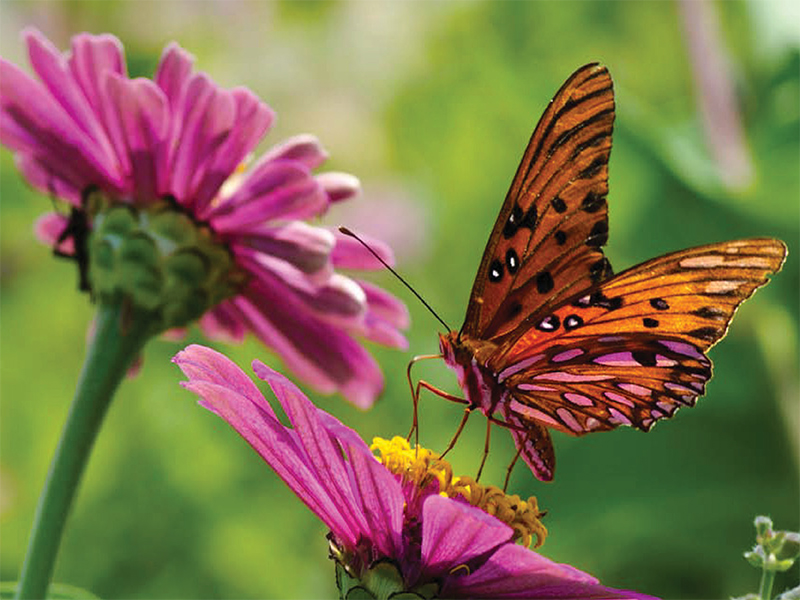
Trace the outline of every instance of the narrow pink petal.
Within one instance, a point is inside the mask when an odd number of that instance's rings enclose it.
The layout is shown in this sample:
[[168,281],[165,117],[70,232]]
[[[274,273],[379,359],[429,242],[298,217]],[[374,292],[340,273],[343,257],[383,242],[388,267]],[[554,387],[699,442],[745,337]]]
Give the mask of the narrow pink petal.
[[248,228],[275,219],[303,219],[319,215],[327,206],[327,198],[321,187],[301,163],[285,161],[269,163],[260,161],[256,168],[247,175],[239,188],[209,216],[209,220],[217,231],[224,232]]
[[[378,270],[386,268],[356,239],[341,233],[337,230],[333,233],[336,237],[336,245],[332,253],[332,260],[335,266],[341,268],[364,270]],[[390,266],[394,266],[394,256],[389,246],[383,242],[377,239],[358,232],[354,232],[365,242]]]
[[455,576],[448,579],[442,591],[443,597],[466,598],[484,597],[489,598],[593,599],[632,599],[653,600],[653,597],[635,592],[614,589],[603,586],[595,578],[568,565],[556,563],[522,546],[507,543],[491,556],[486,563],[473,572],[461,577]]
[[394,327],[404,329],[410,325],[410,317],[407,306],[395,296],[385,290],[370,282],[358,279],[357,282],[365,292],[369,309],[372,313]]
[[200,380],[226,387],[231,390],[258,405],[262,411],[274,417],[274,412],[268,402],[266,402],[257,387],[247,375],[234,363],[224,355],[210,348],[201,345],[193,344],[176,354],[172,361],[179,366],[186,376],[192,381]]
[[291,160],[299,162],[303,164],[310,169],[314,169],[318,167],[327,160],[328,155],[316,137],[310,134],[302,134],[290,138],[274,146],[265,155],[265,159],[270,161],[275,160]]
[[58,245],[58,239],[66,229],[69,223],[69,218],[59,213],[51,212],[40,216],[35,223],[34,228],[35,235],[40,242],[48,246],[55,248],[68,255],[73,255],[75,251],[74,242],[72,238],[66,239]]
[[364,329],[362,333],[367,339],[386,346],[401,349],[407,349],[408,341],[398,330],[408,328],[410,321],[410,317],[406,305],[397,298],[375,285],[359,279],[358,284],[364,290],[367,300],[367,313],[364,320]]
[[[256,397],[249,397],[226,385],[226,379],[238,379],[244,375],[238,367],[204,356],[198,356],[189,349],[188,357],[181,353],[174,359],[191,380],[181,384],[201,397],[201,404],[228,422],[262,457],[295,494],[341,538],[353,545],[358,536],[330,499],[321,481],[327,480],[327,475],[314,471],[296,433],[284,427],[277,419],[272,408],[259,392]],[[214,377],[214,371],[221,367],[227,372],[224,378]]]
[[202,220],[206,218],[206,208],[217,195],[221,186],[231,175],[239,165],[258,143],[271,125],[275,116],[273,111],[250,91],[244,88],[235,88],[231,92],[236,112],[233,126],[223,143],[216,149],[213,157],[209,161],[197,183],[194,202],[196,211]]
[[319,283],[315,283],[312,278],[284,261],[265,254],[248,254],[234,247],[238,262],[254,275],[262,285],[278,289],[283,288],[287,294],[291,294],[304,305],[305,310],[313,312],[320,320],[344,328],[355,328],[361,325],[366,309],[366,297],[363,291],[353,280],[336,273],[331,273]]
[[[306,462],[313,471],[320,475],[319,480],[329,499],[339,514],[348,524],[351,531],[369,538],[371,534],[364,513],[360,510],[356,490],[350,486],[353,465],[344,460],[340,443],[330,432],[321,416],[325,413],[314,406],[296,386],[286,378],[259,361],[253,361],[253,369],[257,376],[268,383],[292,424],[300,444],[305,454]],[[369,452],[365,444],[355,451]],[[402,501],[402,494],[397,494],[398,500]],[[370,452],[371,460],[375,461]]]
[[187,208],[193,208],[193,195],[210,158],[225,139],[233,126],[236,114],[236,106],[232,95],[215,84],[203,73],[192,75],[176,116],[182,123],[181,131],[173,133],[174,137],[169,144],[175,149],[170,159],[171,180],[167,188],[181,203],[188,204]]
[[315,273],[328,266],[329,256],[334,244],[334,237],[327,229],[312,226],[300,221],[291,221],[285,224],[271,226],[263,225],[241,234],[228,236],[232,244],[243,246],[257,252],[268,254],[291,264],[304,273]]
[[34,156],[24,153],[16,153],[15,158],[15,163],[18,169],[31,185],[45,194],[68,201],[72,206],[80,207],[82,202],[82,190],[76,182],[71,181],[54,170],[55,165],[50,164],[49,168]]
[[211,310],[206,312],[201,318],[199,324],[204,333],[209,339],[223,341],[230,343],[241,343],[243,340],[247,331],[246,325],[240,321],[238,310],[227,300],[219,304]]
[[109,171],[103,166],[108,162],[98,156],[98,150],[92,141],[74,122],[59,104],[55,102],[43,86],[33,80],[12,64],[0,58],[0,80],[2,87],[0,98],[0,141],[14,150],[33,154],[66,179],[82,188],[92,184],[103,186],[113,186],[119,184],[118,174]]
[[88,102],[96,114],[101,115],[105,97],[102,88],[105,74],[115,74],[123,77],[127,75],[123,46],[115,36],[109,34],[95,35],[82,33],[72,37],[72,51],[68,61],[70,69],[74,78],[80,86]]
[[334,203],[344,201],[355,197],[361,193],[361,184],[357,177],[347,173],[335,172],[327,172],[316,175],[316,178],[328,196],[329,202]]
[[117,162],[119,174],[129,173],[130,169],[125,148],[121,141],[122,133],[115,125],[106,87],[107,78],[111,75],[126,77],[127,73],[123,48],[121,43],[115,36],[108,34],[94,35],[83,33],[73,37],[71,55],[68,60],[70,70],[97,118],[103,125],[112,150]]
[[168,109],[166,99],[163,93],[152,81],[140,78],[132,80],[113,75],[108,80],[108,92],[116,110],[116,117],[124,136],[124,143],[129,159],[136,198],[142,203],[153,202],[157,197],[157,170],[166,167],[157,163],[161,154],[161,146],[165,143],[168,129]]
[[360,408],[369,408],[383,387],[383,378],[380,369],[374,359],[346,333],[335,327],[322,322],[306,309],[295,296],[278,287],[272,287],[254,281],[246,292],[247,297],[237,297],[234,301],[253,332],[267,346],[273,349],[296,375],[323,393],[341,392],[346,398]]
[[359,451],[360,447],[349,446],[348,453],[355,475],[355,496],[361,510],[365,517],[369,537],[382,555],[390,557],[400,557],[402,550],[402,536],[404,501],[402,490],[395,476],[376,460],[371,451],[362,443],[367,452]]
[[41,33],[34,29],[27,29],[24,34],[27,43],[31,65],[50,94],[60,105],[78,127],[80,127],[97,148],[96,157],[110,173],[119,173],[119,167],[116,163],[112,147],[99,120],[70,69],[67,61],[49,41]]
[[158,65],[154,80],[164,93],[167,99],[172,112],[176,112],[182,98],[182,94],[192,72],[194,60],[193,56],[174,42],[170,42],[165,48]]
[[498,519],[477,508],[453,499],[434,494],[424,500],[422,512],[422,557],[425,573],[428,577],[435,578],[448,574],[451,570],[509,541],[513,534],[513,530]]

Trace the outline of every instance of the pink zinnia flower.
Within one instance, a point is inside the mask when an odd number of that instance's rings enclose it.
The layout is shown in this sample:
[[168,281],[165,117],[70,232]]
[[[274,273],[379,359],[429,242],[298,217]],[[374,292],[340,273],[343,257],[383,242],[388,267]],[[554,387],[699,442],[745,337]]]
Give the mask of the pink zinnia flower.
[[385,581],[395,576],[396,591],[412,590],[424,597],[475,598],[651,598],[645,595],[603,587],[595,578],[568,565],[554,563],[513,540],[544,535],[535,501],[526,503],[465,478],[454,478],[447,464],[424,449],[412,450],[394,440],[375,441],[382,455],[379,461],[357,433],[312,404],[291,382],[257,360],[252,364],[256,374],[268,383],[293,426],[282,425],[272,407],[247,375],[226,357],[210,349],[193,344],[173,358],[190,380],[182,384],[200,396],[200,403],[229,423],[260,455],[309,508],[330,528],[331,553],[337,561],[340,587],[352,584],[369,586],[370,577]]
[[[234,295],[209,308],[199,323],[210,337],[240,340],[249,331],[276,352],[296,375],[323,393],[339,392],[360,407],[369,407],[382,387],[382,375],[376,362],[352,336],[361,336],[388,346],[405,347],[406,342],[399,330],[409,324],[405,305],[382,289],[335,272],[334,268],[373,269],[380,265],[364,249],[338,233],[303,221],[323,214],[330,204],[354,197],[360,189],[356,177],[341,173],[312,173],[326,160],[326,152],[312,135],[297,136],[269,150],[244,173],[240,167],[274,121],[274,112],[246,88],[221,89],[205,73],[193,71],[193,58],[175,43],[166,47],[153,80],[127,77],[122,45],[115,36],[80,34],[73,38],[71,52],[61,55],[39,31],[27,29],[24,35],[36,80],[6,60],[0,59],[0,141],[14,151],[20,171],[35,188],[65,200],[91,228],[94,215],[84,204],[90,190],[99,190],[112,206],[122,204],[141,210],[164,200],[210,231],[215,242],[228,251],[243,278]],[[68,227],[76,222],[53,212],[38,220],[37,235],[61,253],[81,256],[80,238]],[[390,263],[393,255],[386,245],[372,238],[371,246]]]

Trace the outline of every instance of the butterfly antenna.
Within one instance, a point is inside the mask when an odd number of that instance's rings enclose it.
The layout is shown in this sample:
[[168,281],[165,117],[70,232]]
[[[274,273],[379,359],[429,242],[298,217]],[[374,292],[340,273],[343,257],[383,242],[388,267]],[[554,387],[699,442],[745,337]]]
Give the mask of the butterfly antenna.
[[387,269],[407,288],[412,292],[437,320],[445,327],[446,331],[451,331],[451,329],[433,309],[412,286],[383,259],[378,254],[378,253],[356,234],[344,226],[341,226],[337,229],[342,233],[355,239],[359,242]]

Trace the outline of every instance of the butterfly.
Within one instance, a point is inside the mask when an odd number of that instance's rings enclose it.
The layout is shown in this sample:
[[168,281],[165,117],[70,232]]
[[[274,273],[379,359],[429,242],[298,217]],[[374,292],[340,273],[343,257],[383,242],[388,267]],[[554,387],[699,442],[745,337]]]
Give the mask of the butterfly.
[[416,387],[415,408],[421,386],[468,406],[459,433],[472,409],[481,410],[493,423],[509,429],[520,455],[540,481],[551,481],[554,475],[555,459],[549,428],[577,436],[627,425],[647,432],[657,420],[672,417],[681,406],[693,406],[711,377],[711,363],[705,353],[725,335],[736,308],[783,266],[786,244],[773,238],[756,238],[710,244],[660,256],[615,275],[602,250],[608,239],[607,182],[615,110],[612,80],[606,68],[594,62],[578,69],[555,95],[534,130],[491,233],[472,288],[463,327],[440,336],[440,356],[455,373],[466,398],[451,396],[421,380]]

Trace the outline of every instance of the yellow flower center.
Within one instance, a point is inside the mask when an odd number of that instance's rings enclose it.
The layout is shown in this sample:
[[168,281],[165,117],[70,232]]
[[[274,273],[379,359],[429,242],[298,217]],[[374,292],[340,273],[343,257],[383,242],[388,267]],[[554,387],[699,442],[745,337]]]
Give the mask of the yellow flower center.
[[508,495],[498,487],[491,485],[484,486],[468,476],[454,476],[451,465],[437,454],[422,447],[412,449],[405,438],[395,436],[391,441],[375,436],[371,449],[380,453],[376,457],[388,470],[402,478],[404,482],[413,482],[418,489],[425,490],[433,481],[438,481],[440,495],[451,498],[460,496],[472,505],[477,507],[507,524],[514,530],[513,540],[529,546],[535,534],[537,540],[535,547],[542,546],[548,531],[540,520],[543,513],[539,511],[536,498],[532,496],[525,502],[517,495]]

